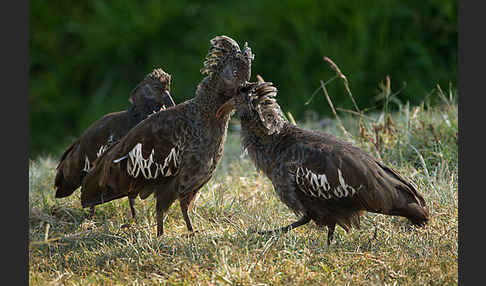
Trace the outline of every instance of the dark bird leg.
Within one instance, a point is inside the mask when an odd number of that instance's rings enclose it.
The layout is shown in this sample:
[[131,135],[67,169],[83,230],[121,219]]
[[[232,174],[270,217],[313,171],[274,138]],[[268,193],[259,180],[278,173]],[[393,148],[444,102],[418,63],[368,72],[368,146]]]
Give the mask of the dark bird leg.
[[335,224],[331,224],[333,225],[328,225],[328,237],[327,242],[328,246],[330,245],[333,238],[333,236],[335,228]]
[[285,233],[293,229],[306,224],[311,220],[309,216],[304,215],[297,221],[291,224],[281,228],[273,230],[267,231],[261,231],[257,233],[259,234],[263,234],[263,235],[267,234],[280,233]]
[[163,234],[163,226],[164,214],[169,208],[175,200],[176,198],[174,193],[176,193],[174,191],[170,190],[158,190],[155,192],[156,200],[156,209],[157,231],[157,236],[162,236]]
[[156,210],[157,230],[157,236],[162,236],[163,234],[163,227],[164,213],[168,208],[164,202],[157,198],[156,205]]
[[[135,222],[137,222],[136,211],[134,205],[135,207],[135,200],[138,193],[137,194],[136,192],[134,196],[132,192],[128,197],[129,204],[133,220],[134,218]],[[120,227],[123,228],[130,227],[130,224],[128,223],[124,224]]]
[[133,219],[137,219],[136,215],[135,204],[136,195],[134,196],[129,196],[128,198],[131,212]]
[[374,221],[373,220],[374,225],[375,229],[374,227],[374,232],[373,239],[375,240],[377,237],[377,231],[378,227],[376,222]]
[[181,211],[183,215],[187,228],[189,232],[193,232],[193,228],[188,214],[188,210],[192,209],[192,205],[194,198],[195,193],[190,193],[190,194],[180,199],[180,205]]
[[90,213],[89,217],[92,218],[94,217],[95,211],[95,206],[91,206],[90,209]]

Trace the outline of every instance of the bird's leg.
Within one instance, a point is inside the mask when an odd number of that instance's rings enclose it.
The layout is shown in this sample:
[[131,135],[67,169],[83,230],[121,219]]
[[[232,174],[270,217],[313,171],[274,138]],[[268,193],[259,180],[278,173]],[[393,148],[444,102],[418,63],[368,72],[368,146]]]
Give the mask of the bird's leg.
[[188,210],[192,209],[192,205],[195,193],[191,193],[184,197],[185,198],[180,199],[180,206],[182,214],[186,224],[187,228],[189,232],[193,232],[193,228],[188,214]]
[[[134,218],[135,222],[137,222],[136,211],[134,206],[135,204],[136,194],[134,195],[132,194],[128,196],[128,198],[129,204],[133,220]],[[130,224],[128,223],[121,225],[121,228],[125,228],[130,226]]]
[[273,230],[267,231],[261,231],[257,233],[259,234],[266,234],[281,233],[285,233],[293,229],[306,224],[311,220],[309,216],[304,215],[297,221],[291,224],[281,228]]
[[94,205],[90,207],[90,218],[93,218],[95,213],[95,206]]
[[156,210],[157,228],[157,236],[162,236],[163,234],[163,218],[164,212],[161,207],[161,203],[158,198],[156,202]]
[[163,226],[164,214],[169,208],[171,206],[175,199],[175,195],[173,191],[171,190],[157,190],[155,194],[156,198],[156,209],[157,231],[157,236],[162,236],[163,234]]
[[375,226],[374,231],[373,239],[375,240],[377,237],[377,232],[378,226],[376,222],[374,221],[373,220],[374,228]]
[[327,242],[328,246],[330,245],[333,238],[333,236],[335,228],[335,224],[331,224],[333,225],[328,225],[328,235]]
[[135,206],[135,202],[136,196],[133,197],[129,196],[128,198],[131,212],[132,216],[133,219],[137,220]]

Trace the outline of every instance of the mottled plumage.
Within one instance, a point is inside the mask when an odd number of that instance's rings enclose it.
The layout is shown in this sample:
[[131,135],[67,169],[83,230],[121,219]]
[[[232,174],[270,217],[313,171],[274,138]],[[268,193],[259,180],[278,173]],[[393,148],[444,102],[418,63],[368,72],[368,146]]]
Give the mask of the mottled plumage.
[[[92,167],[93,163],[97,157],[107,150],[109,146],[122,137],[137,124],[159,110],[167,108],[175,105],[170,95],[170,86],[171,76],[161,69],[153,69],[133,90],[129,98],[131,105],[129,109],[123,111],[110,113],[104,116],[89,126],[87,130],[73,143],[69,146],[63,154],[57,167],[57,172],[54,185],[56,189],[55,198],[61,198],[66,197],[72,194],[81,184],[82,180],[86,174]],[[135,217],[134,201],[135,197],[130,197],[129,200],[133,217]]]
[[235,96],[239,88],[249,80],[252,57],[251,51],[246,45],[242,52],[234,40],[225,36],[218,36],[210,41],[211,45],[201,72],[207,76],[198,85],[194,98],[152,116],[135,127],[130,132],[95,161],[93,170],[86,176],[82,184],[83,191],[81,199],[84,208],[125,196],[138,195],[143,200],[153,193],[156,199],[157,235],[163,235],[163,215],[174,201],[178,199],[188,230],[193,230],[187,211],[191,208],[194,197],[199,190],[213,175],[222,155],[230,116],[228,112],[217,119],[215,115],[217,109],[230,99]]
[[242,146],[248,153],[255,165],[269,177],[279,198],[302,219],[279,230],[284,232],[313,220],[318,225],[326,225],[328,229],[328,245],[331,241],[336,223],[348,231],[352,226],[359,227],[359,217],[365,211],[390,215],[404,216],[416,225],[422,225],[428,221],[429,214],[425,201],[414,185],[399,174],[360,149],[330,134],[308,130],[292,125],[286,121],[276,100],[277,89],[270,83],[264,83],[260,77],[258,84],[250,84],[234,99],[221,108],[227,111],[235,107],[242,126]]

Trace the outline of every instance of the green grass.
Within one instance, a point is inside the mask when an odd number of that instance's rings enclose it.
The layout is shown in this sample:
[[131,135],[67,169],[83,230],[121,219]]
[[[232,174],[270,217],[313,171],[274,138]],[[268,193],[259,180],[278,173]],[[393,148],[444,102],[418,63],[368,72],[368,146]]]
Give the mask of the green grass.
[[[29,171],[29,279],[30,285],[316,285],[458,285],[458,152],[457,137],[458,127],[456,99],[439,91],[432,96],[441,96],[443,104],[431,107],[426,104],[414,107],[404,105],[387,120],[388,113],[367,114],[359,121],[359,116],[340,113],[342,127],[335,121],[322,129],[314,119],[296,123],[307,128],[320,129],[346,138],[367,151],[381,158],[413,181],[425,197],[431,213],[430,223],[424,228],[414,228],[403,218],[368,213],[363,217],[360,230],[353,229],[348,234],[338,227],[333,244],[329,248],[326,243],[327,230],[310,223],[279,237],[248,234],[249,229],[271,229],[290,223],[296,218],[275,195],[270,181],[255,169],[247,157],[240,157],[239,134],[230,130],[223,160],[216,174],[201,190],[191,217],[194,226],[199,232],[192,236],[188,235],[178,204],[171,206],[164,224],[165,235],[160,238],[156,238],[155,204],[152,197],[142,201],[137,199],[138,222],[132,222],[127,199],[120,199],[97,207],[95,217],[88,219],[89,210],[81,208],[78,190],[73,196],[63,199],[55,199],[53,187],[57,158],[45,157],[30,162]],[[375,224],[378,228],[377,238],[373,239]],[[344,128],[350,135],[343,134]]]

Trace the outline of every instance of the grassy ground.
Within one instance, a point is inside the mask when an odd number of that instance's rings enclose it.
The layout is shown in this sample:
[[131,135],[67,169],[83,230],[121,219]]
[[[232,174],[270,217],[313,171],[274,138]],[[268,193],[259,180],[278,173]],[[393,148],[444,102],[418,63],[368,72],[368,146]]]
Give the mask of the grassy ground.
[[[399,111],[390,116],[387,111],[361,117],[342,113],[339,121],[334,120],[324,127],[315,120],[297,123],[307,128],[320,129],[346,138],[400,171],[414,182],[425,197],[431,213],[430,225],[419,229],[410,225],[406,219],[368,213],[362,218],[361,229],[346,233],[338,226],[333,243],[329,248],[326,243],[327,231],[311,223],[278,237],[248,234],[248,229],[271,229],[290,223],[296,218],[275,195],[269,180],[257,171],[247,157],[241,157],[238,131],[230,131],[223,160],[215,176],[201,190],[192,215],[193,226],[200,231],[192,236],[188,235],[178,204],[171,206],[164,224],[165,235],[157,239],[153,197],[142,201],[137,199],[138,222],[132,222],[127,199],[120,199],[97,207],[95,217],[88,218],[89,210],[81,208],[78,190],[72,197],[58,200],[54,198],[53,183],[57,158],[44,157],[30,162],[29,175],[29,242],[29,285],[151,285],[155,284],[182,285],[458,285],[458,182],[457,109],[456,100],[441,92],[436,92],[443,100],[443,105],[432,107],[424,105],[415,107],[401,106]],[[378,238],[372,239],[376,224]]]

